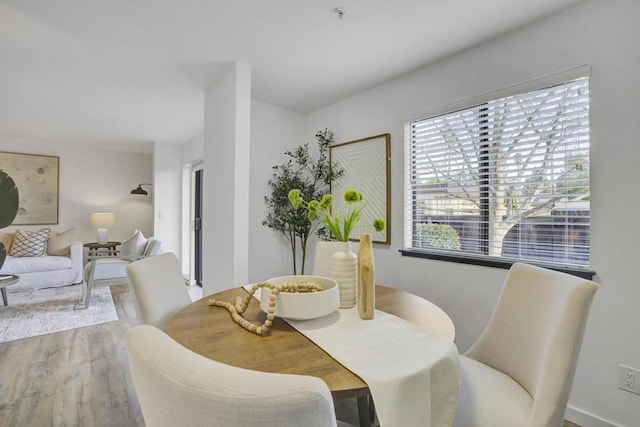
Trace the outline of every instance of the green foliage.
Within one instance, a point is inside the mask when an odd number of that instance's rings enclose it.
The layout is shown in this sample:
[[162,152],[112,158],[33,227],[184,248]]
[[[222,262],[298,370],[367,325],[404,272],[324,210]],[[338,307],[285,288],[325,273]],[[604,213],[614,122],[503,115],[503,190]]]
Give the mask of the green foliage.
[[329,145],[333,142],[333,132],[326,130],[316,132],[318,154],[315,158],[310,151],[309,142],[284,153],[289,158],[284,164],[273,167],[273,173],[268,185],[271,191],[265,198],[268,214],[262,224],[267,227],[283,234],[291,246],[294,274],[297,274],[297,249],[299,243],[302,255],[301,266],[301,274],[304,274],[307,242],[309,237],[315,234],[322,238],[326,238],[326,230],[316,221],[308,218],[306,207],[300,206],[294,208],[289,201],[288,194],[293,189],[300,189],[300,196],[307,202],[321,197],[328,189],[330,183],[343,175],[343,171],[335,165],[330,165],[328,158]]
[[[14,181],[6,172],[0,170],[0,228],[3,228],[11,224],[17,215],[19,203],[19,197],[18,190]],[[4,263],[6,256],[6,249],[2,243],[0,243],[0,269]]]
[[569,195],[572,200],[590,200],[589,193],[589,189],[590,169],[588,153],[573,153],[571,157],[567,162],[567,171],[563,174],[562,179],[559,179],[556,185],[558,193]]
[[459,236],[457,231],[449,225],[443,224],[428,223],[424,224],[419,224],[417,227],[418,243],[419,247],[426,247],[444,249],[449,249],[460,250],[460,245]]
[[[347,242],[352,231],[357,225],[361,217],[361,212],[366,206],[366,201],[363,201],[362,193],[354,189],[347,189],[343,195],[343,199],[346,203],[348,207],[348,211],[342,215],[339,211],[332,215],[332,208],[333,196],[330,194],[323,195],[321,200],[311,200],[307,204],[300,195],[300,189],[295,189],[290,191],[288,197],[293,207],[297,209],[301,206],[306,206],[308,218],[312,221],[318,219],[322,222],[325,227],[329,229],[331,233],[338,241]],[[371,225],[377,232],[383,231],[385,224],[384,219],[376,218]]]

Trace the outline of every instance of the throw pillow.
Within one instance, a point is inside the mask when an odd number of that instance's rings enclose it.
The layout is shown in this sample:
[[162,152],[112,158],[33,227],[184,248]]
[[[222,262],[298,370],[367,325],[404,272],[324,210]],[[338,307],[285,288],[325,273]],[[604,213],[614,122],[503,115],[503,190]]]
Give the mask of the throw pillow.
[[6,233],[0,232],[0,242],[3,244],[7,254],[9,254],[15,237],[15,233]]
[[162,242],[157,239],[153,237],[150,237],[147,241],[144,249],[142,255],[143,257],[147,257],[153,255],[157,255],[161,253],[162,247]]
[[147,240],[144,236],[141,231],[135,230],[132,234],[125,239],[121,244],[121,253],[123,258],[128,259],[133,259],[139,257],[143,253]]
[[47,244],[47,254],[55,256],[68,256],[70,253],[70,247],[73,242],[74,236],[74,230],[75,229],[71,228],[67,230],[60,233],[56,233],[49,238]]
[[11,250],[10,255],[16,257],[44,256],[47,252],[47,242],[51,230],[47,228],[34,232],[23,230],[16,230],[15,237]]

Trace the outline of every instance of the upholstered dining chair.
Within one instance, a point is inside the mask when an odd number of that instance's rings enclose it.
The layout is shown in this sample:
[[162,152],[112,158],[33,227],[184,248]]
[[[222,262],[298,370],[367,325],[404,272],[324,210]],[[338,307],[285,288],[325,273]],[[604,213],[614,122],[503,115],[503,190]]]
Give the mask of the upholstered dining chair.
[[261,427],[268,426],[291,427],[329,427],[337,425],[332,398],[327,386],[321,379],[309,376],[267,373],[238,368],[214,361],[197,354],[179,344],[163,332],[150,325],[142,325],[130,329],[127,334],[127,349],[131,375],[145,422],[147,427],[180,426]]
[[159,255],[139,260],[128,265],[126,269],[129,282],[136,296],[138,315],[145,324],[153,325],[160,329],[164,330],[171,317],[181,309],[189,305],[191,301],[180,266],[175,254],[168,252]]
[[462,427],[472,426],[511,427],[515,426],[542,427],[562,426],[590,307],[597,288],[596,283],[570,275],[516,262],[510,270],[493,314],[484,332],[465,354],[460,357],[462,383],[455,417],[454,426]]

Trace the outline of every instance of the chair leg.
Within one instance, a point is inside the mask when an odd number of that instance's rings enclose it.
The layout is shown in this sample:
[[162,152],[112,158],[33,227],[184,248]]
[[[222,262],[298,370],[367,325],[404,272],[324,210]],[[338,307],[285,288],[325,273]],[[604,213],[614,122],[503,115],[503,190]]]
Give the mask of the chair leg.
[[87,279],[84,294],[84,302],[83,307],[84,309],[88,308],[91,295],[92,285],[92,281]]
[[88,276],[85,281],[86,285],[84,291],[84,300],[83,307],[84,309],[88,308],[92,289],[94,283],[93,282],[96,264],[96,259],[92,259],[91,262]]
[[5,306],[7,306],[8,305],[6,289],[5,287],[1,288],[0,287],[0,292],[1,292],[4,305]]

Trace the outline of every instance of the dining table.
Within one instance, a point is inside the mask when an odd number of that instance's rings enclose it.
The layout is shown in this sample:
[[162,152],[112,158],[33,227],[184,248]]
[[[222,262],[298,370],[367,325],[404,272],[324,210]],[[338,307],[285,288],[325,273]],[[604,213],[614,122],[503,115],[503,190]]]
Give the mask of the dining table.
[[[369,425],[372,411],[369,405],[370,390],[366,382],[336,360],[324,350],[283,319],[276,317],[267,334],[259,335],[247,331],[232,320],[228,311],[223,308],[211,306],[208,300],[213,299],[232,302],[238,297],[245,298],[248,293],[244,286],[225,290],[205,297],[188,305],[173,316],[166,327],[166,333],[183,346],[207,358],[233,366],[264,372],[315,376],[324,380],[335,399],[357,398],[360,425]],[[432,333],[435,337],[453,342],[455,335],[455,327],[449,316],[437,305],[419,296],[387,286],[375,285],[375,309],[396,316]],[[242,316],[252,323],[263,324],[267,316],[260,308],[258,300],[250,303]]]

